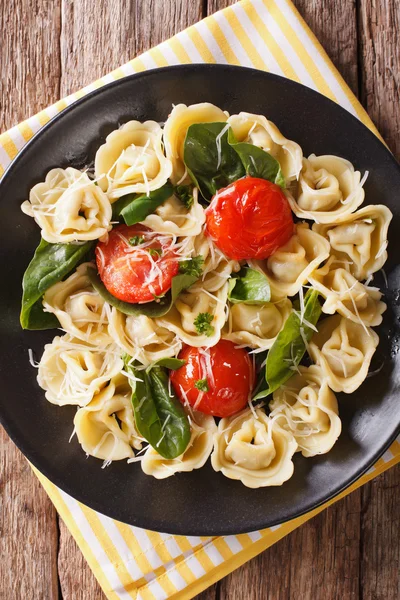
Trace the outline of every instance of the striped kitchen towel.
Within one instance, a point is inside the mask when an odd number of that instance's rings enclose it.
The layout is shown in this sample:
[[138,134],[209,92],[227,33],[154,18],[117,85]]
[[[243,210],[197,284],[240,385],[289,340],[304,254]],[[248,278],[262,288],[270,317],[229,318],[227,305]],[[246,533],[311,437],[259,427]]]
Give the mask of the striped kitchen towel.
[[[108,599],[113,600],[143,599],[148,600],[189,599],[283,537],[331,504],[400,461],[400,437],[371,470],[347,490],[326,504],[303,516],[279,526],[246,534],[218,537],[192,537],[161,534],[126,525],[99,514],[76,501],[35,471],[87,560]],[[0,136],[0,175],[32,135],[54,116],[83,95],[116,79],[151,68],[184,63],[227,63],[257,68],[285,76],[317,90],[343,106],[378,135],[370,119],[338,73],[320,45],[289,0],[244,0],[207,18],[126,64],[80,91],[62,100]]]

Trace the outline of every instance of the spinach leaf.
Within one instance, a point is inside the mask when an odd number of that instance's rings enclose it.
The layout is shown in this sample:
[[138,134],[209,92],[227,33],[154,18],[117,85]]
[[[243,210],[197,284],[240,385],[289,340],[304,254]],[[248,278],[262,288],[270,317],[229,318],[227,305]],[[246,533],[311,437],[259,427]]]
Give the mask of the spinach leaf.
[[180,368],[186,364],[186,361],[184,360],[179,359],[171,357],[172,358],[163,358],[159,359],[153,363],[151,364],[150,368],[152,368],[156,366],[163,367],[164,367],[170,370],[176,370]]
[[283,176],[279,162],[270,154],[262,149],[252,144],[244,142],[238,142],[235,138],[231,128],[228,133],[228,142],[238,154],[245,169],[247,175],[264,179],[277,184],[284,188],[285,186],[285,180]]
[[44,292],[71,272],[75,266],[79,263],[92,247],[92,241],[82,244],[64,243],[51,244],[42,239],[35,253],[24,274],[22,284],[23,290],[20,320],[23,329],[47,329],[60,326],[54,315],[43,311],[41,300]]
[[258,305],[266,304],[270,301],[271,295],[269,282],[266,276],[262,273],[254,269],[248,267],[244,267],[235,275],[229,279],[228,298],[231,303],[240,303]]
[[205,123],[193,124],[188,128],[184,144],[184,161],[189,174],[195,184],[199,189],[204,198],[208,200],[221,188],[226,186],[245,175],[245,170],[239,156],[228,142],[228,127],[226,123]]
[[195,276],[183,274],[179,274],[172,279],[171,291],[157,301],[149,302],[141,304],[128,303],[118,299],[107,290],[96,271],[94,265],[92,269],[88,269],[88,276],[94,288],[107,303],[113,306],[126,315],[144,315],[153,318],[164,316],[170,309],[181,292],[191,286],[199,278]]
[[265,378],[268,385],[267,389],[258,393],[252,400],[256,400],[269,395],[286,382],[294,373],[292,367],[298,366],[306,350],[306,345],[305,340],[309,342],[314,332],[312,328],[305,323],[309,323],[315,326],[321,314],[321,306],[318,299],[318,291],[313,289],[309,289],[304,299],[304,308],[303,323],[301,321],[300,314],[296,311],[292,312],[268,353],[265,371]]
[[157,366],[145,371],[138,370],[131,363],[130,356],[124,355],[125,370],[141,381],[130,380],[132,391],[132,402],[136,426],[139,432],[160,455],[167,459],[173,459],[181,455],[188,446],[191,435],[189,421],[181,404],[172,390],[169,390],[167,372],[163,367]]
[[116,219],[122,217],[128,226],[141,222],[149,215],[155,212],[155,210],[173,195],[174,189],[171,183],[167,182],[164,186],[152,191],[147,195],[127,194],[113,204],[113,218]]

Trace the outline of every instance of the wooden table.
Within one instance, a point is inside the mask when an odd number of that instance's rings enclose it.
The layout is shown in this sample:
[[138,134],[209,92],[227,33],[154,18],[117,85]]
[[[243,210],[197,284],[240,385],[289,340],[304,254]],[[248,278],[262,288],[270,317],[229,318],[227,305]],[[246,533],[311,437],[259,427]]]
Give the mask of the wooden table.
[[[0,3],[0,30],[2,34],[0,57],[0,127],[1,131],[88,83],[205,16],[229,4],[229,0],[13,0]],[[262,554],[199,596],[201,600],[245,600],[372,599],[394,600],[400,597],[400,469],[399,465],[336,504]],[[71,536],[21,454],[2,431],[0,435],[0,600],[101,600],[104,596]],[[358,95],[395,155],[400,159],[400,116],[399,112],[400,60],[398,41],[400,30],[400,0],[295,0],[297,6],[354,92]]]

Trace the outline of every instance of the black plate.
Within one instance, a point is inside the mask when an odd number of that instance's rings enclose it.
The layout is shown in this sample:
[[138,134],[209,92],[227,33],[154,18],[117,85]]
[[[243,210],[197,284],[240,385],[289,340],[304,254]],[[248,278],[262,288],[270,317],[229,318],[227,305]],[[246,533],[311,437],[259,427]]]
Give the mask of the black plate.
[[[400,168],[390,153],[366,127],[340,107],[316,92],[280,77],[254,70],[224,66],[193,65],[160,69],[125,78],[97,91],[74,104],[42,129],[13,162],[0,184],[1,210],[0,254],[2,269],[2,285],[0,323],[2,359],[0,363],[1,400],[0,405],[1,420],[11,437],[33,464],[53,482],[83,503],[118,520],[138,526],[169,533],[213,535],[245,532],[274,525],[297,516],[318,506],[348,486],[372,465],[396,436],[400,423],[399,385],[400,369],[398,351],[400,308],[398,253],[400,233]],[[22,275],[39,240],[39,228],[19,208],[32,186],[43,179],[50,168],[71,165],[80,168],[92,161],[96,150],[110,131],[129,119],[165,120],[173,103],[194,103],[207,100],[232,113],[243,111],[264,114],[281,128],[284,134],[301,145],[305,154],[338,154],[352,161],[358,170],[371,172],[365,186],[367,203],[385,203],[395,215],[390,230],[389,259],[385,268],[389,283],[387,294],[389,308],[379,332],[381,340],[372,369],[385,360],[383,371],[368,380],[351,396],[338,395],[344,432],[330,454],[307,460],[296,454],[294,477],[281,487],[252,490],[213,471],[210,465],[188,474],[179,474],[162,481],[144,475],[139,465],[119,461],[102,471],[100,460],[85,457],[76,439],[68,443],[75,407],[56,407],[47,402],[36,382],[36,371],[28,363],[28,347],[40,358],[44,343],[51,341],[55,332],[23,332],[18,325]]]

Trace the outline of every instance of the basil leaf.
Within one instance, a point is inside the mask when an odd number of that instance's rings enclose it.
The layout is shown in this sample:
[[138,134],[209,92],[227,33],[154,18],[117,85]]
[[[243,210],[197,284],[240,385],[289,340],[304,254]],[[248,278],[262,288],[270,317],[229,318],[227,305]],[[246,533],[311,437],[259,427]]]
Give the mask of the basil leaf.
[[277,184],[284,188],[285,186],[285,180],[283,176],[279,162],[270,154],[262,149],[252,144],[244,142],[238,142],[234,136],[233,131],[230,129],[228,133],[228,142],[238,154],[245,169],[247,175],[264,179]]
[[126,225],[130,226],[143,221],[146,217],[155,212],[155,210],[173,195],[174,188],[169,181],[164,186],[150,192],[149,195],[144,194],[140,195],[133,194],[129,194],[121,198],[113,204],[113,219],[122,217]]
[[[299,312],[292,312],[286,321],[284,326],[278,335],[273,345],[268,353],[265,371],[265,377],[268,385],[268,389],[259,393],[254,399],[258,399],[267,396],[284,384],[294,373],[290,367],[297,367],[303,357],[306,350],[306,346],[304,338],[309,342],[314,332],[305,322],[301,323]],[[304,299],[304,321],[316,325],[321,313],[321,306],[318,299],[318,291],[313,289],[309,289]],[[302,336],[301,328],[303,332]]]
[[189,443],[191,435],[189,421],[181,404],[172,390],[170,391],[168,385],[168,374],[162,367],[156,366],[147,371],[138,370],[130,363],[130,356],[124,355],[125,369],[131,374],[142,381],[129,380],[132,388],[132,402],[136,426],[139,432],[160,455],[167,459],[173,459],[181,455],[186,449]]
[[258,271],[248,267],[244,267],[235,275],[229,279],[228,295],[228,299],[232,304],[239,303],[258,305],[266,304],[270,301],[271,295],[269,282],[266,276]]
[[245,170],[239,156],[228,142],[228,132],[227,123],[205,123],[193,124],[188,128],[184,144],[184,162],[190,176],[205,199],[209,200],[220,188],[225,187],[245,175]]
[[153,318],[164,316],[170,309],[181,292],[191,286],[199,278],[191,275],[178,275],[172,278],[172,282],[171,291],[157,301],[149,302],[141,304],[128,303],[118,299],[107,290],[96,271],[94,265],[92,269],[88,269],[88,276],[94,288],[107,303],[113,306],[126,315],[144,315]]
[[55,316],[44,312],[41,303],[41,299],[45,291],[68,275],[94,245],[92,241],[81,244],[63,243],[51,244],[42,239],[36,250],[33,258],[25,271],[22,284],[23,290],[20,320],[23,329],[47,329],[60,326]]
[[173,358],[163,358],[158,360],[151,364],[151,368],[156,367],[154,366],[164,367],[170,370],[176,370],[180,368],[186,364],[186,362],[187,361],[171,357]]

